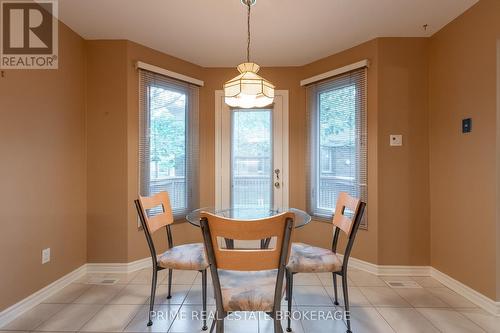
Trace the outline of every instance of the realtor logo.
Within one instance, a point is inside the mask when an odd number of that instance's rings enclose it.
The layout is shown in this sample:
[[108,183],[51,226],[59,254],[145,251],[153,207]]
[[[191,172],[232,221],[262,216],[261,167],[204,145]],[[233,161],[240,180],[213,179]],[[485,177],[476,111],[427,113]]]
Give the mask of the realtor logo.
[[0,68],[5,69],[58,69],[58,35],[57,4],[56,0],[42,0],[40,1],[0,1],[0,16],[1,20],[0,29],[1,29],[0,36],[1,40],[0,45]]

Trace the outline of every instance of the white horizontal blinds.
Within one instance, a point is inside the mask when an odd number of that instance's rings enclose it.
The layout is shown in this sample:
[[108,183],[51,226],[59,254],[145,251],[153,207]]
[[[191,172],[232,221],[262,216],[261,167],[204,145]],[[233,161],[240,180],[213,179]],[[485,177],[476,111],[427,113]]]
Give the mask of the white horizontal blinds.
[[[331,218],[339,192],[346,192],[367,202],[367,142],[366,97],[366,68],[361,68],[335,77],[325,81],[307,86],[308,114],[309,131],[308,136],[308,156],[307,169],[309,173],[307,184],[308,192],[307,201],[308,211],[314,216],[320,218]],[[367,226],[365,217],[362,226]]]
[[198,189],[198,87],[194,85],[175,80],[162,75],[139,69],[140,84],[139,141],[139,186],[141,195],[150,195],[163,191],[168,191],[175,219],[184,218],[187,212],[197,207],[199,198]]

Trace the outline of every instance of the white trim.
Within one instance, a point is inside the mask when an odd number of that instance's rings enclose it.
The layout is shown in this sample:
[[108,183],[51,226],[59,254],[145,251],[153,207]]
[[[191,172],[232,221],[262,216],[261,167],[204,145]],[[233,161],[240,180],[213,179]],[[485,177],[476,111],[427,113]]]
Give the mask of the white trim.
[[169,70],[153,65],[139,61],[137,61],[136,66],[136,68],[145,70],[163,75],[186,82],[191,83],[200,87],[204,86],[204,81],[194,78],[178,73]]
[[300,85],[303,86],[311,84],[331,77],[346,73],[347,72],[361,68],[365,67],[369,67],[369,60],[366,59],[361,61],[332,70],[300,81]]
[[500,302],[497,302],[480,293],[468,286],[456,280],[442,272],[430,266],[406,266],[378,265],[354,258],[349,258],[349,267],[365,271],[378,276],[426,276],[434,278],[448,288],[454,291],[464,297],[471,302],[493,315],[500,316]]
[[39,290],[15,304],[0,312],[0,328],[6,325],[17,317],[23,314],[42,302],[49,297],[58,292],[68,285],[84,276],[86,273],[86,265],[84,264],[78,268]]
[[218,178],[222,176],[222,172],[217,172],[221,167],[221,159],[217,157],[221,156],[222,151],[221,144],[221,135],[220,131],[222,127],[221,121],[222,116],[220,111],[222,107],[222,101],[224,94],[222,90],[216,90],[215,93],[215,156],[215,208],[221,209],[217,205],[222,202],[222,188],[221,184],[222,180]]
[[283,96],[282,106],[283,110],[282,115],[282,132],[281,130],[282,138],[282,157],[284,161],[282,164],[282,173],[285,175],[282,178],[282,187],[284,195],[283,194],[282,203],[283,207],[289,207],[290,186],[289,177],[289,117],[289,94],[288,90],[278,90],[279,95]]
[[438,270],[430,266],[431,276],[437,280],[450,289],[454,291],[493,315],[500,316],[500,302],[496,302],[488,297],[480,293],[466,285],[458,281]]
[[[413,266],[391,265],[378,265],[359,259],[351,257],[349,260],[349,267],[361,270],[379,276],[432,276],[430,271],[431,267],[427,266]],[[343,258],[343,255],[339,255],[339,257]]]
[[151,267],[152,264],[150,256],[142,259],[128,263],[88,263],[83,265],[34,293],[13,305],[0,312],[0,328],[6,325],[13,320],[31,309],[35,306],[41,303],[46,299],[55,294],[70,284],[78,280],[86,274],[89,273],[130,273],[142,269]]
[[142,269],[147,268],[151,268],[152,264],[151,257],[145,257],[147,258],[140,259],[132,262],[126,263],[87,263],[87,273],[130,273]]
[[378,267],[378,274],[376,275],[383,276],[421,276],[425,277],[426,276],[430,276],[430,266],[399,266],[387,265],[383,265]]
[[222,134],[221,132],[223,128],[222,121],[223,108],[227,107],[224,103],[224,92],[221,90],[217,90],[215,93],[215,207],[218,209],[222,208],[222,202],[226,200],[222,198],[222,188],[224,187],[222,183],[223,179],[222,176],[224,172],[221,169],[223,164],[222,161],[223,159],[221,155],[222,153]]
[[[375,264],[365,261],[356,258],[350,257],[348,267],[353,268],[361,270],[375,275],[379,275],[378,272],[378,266]],[[339,255],[339,258],[340,256],[343,260],[343,255]]]

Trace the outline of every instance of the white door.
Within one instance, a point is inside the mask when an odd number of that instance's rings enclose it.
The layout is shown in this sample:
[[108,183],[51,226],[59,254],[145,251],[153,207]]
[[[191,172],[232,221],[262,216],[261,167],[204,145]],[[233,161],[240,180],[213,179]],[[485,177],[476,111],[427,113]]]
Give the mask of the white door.
[[222,91],[216,91],[215,101],[216,115],[215,123],[216,137],[216,208],[252,208],[275,209],[288,207],[288,91],[276,91],[275,101],[270,107],[251,109],[241,109],[231,108],[225,104]]

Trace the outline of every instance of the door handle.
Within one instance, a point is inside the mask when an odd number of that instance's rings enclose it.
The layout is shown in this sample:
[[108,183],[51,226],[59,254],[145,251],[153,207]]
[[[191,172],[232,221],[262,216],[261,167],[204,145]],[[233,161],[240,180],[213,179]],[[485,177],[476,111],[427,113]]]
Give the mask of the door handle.
[[275,188],[279,189],[280,187],[280,183],[279,182],[275,182],[274,184]]

